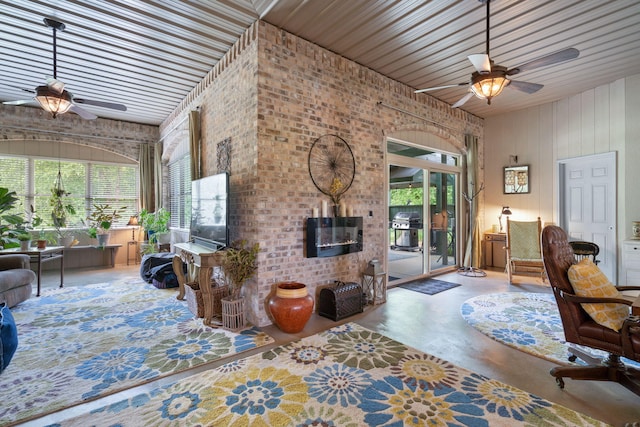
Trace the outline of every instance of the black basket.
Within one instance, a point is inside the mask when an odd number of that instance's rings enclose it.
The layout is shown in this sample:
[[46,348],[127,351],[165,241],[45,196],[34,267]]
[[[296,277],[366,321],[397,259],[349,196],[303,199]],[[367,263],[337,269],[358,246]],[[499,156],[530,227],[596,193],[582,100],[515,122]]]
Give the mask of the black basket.
[[335,284],[322,289],[320,292],[318,304],[318,313],[322,316],[337,321],[355,314],[363,312],[365,297],[363,293],[361,284],[353,282],[348,283],[336,281]]

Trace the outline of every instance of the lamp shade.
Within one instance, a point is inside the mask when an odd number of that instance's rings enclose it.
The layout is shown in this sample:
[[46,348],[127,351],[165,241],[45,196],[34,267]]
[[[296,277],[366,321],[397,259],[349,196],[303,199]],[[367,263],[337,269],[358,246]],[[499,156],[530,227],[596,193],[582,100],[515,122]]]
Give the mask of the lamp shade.
[[68,91],[64,90],[59,93],[46,86],[38,86],[36,89],[36,96],[35,98],[42,108],[46,111],[50,112],[54,118],[59,114],[66,113],[71,108],[72,104],[71,96]]
[[132,215],[134,216],[130,216],[130,218],[127,224],[127,226],[137,226],[139,225],[138,218],[136,215]]
[[512,213],[509,207],[507,206],[503,206],[501,213],[501,215],[512,215]]

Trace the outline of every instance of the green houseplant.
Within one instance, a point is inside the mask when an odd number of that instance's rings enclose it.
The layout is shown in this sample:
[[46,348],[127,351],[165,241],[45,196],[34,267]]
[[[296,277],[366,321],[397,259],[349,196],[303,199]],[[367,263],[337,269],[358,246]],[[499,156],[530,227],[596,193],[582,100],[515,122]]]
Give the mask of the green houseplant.
[[18,233],[17,237],[20,242],[21,250],[28,250],[34,237],[32,233],[33,230],[41,225],[43,221],[36,213],[32,204],[28,213],[27,212],[22,224],[18,225],[16,229]]
[[94,204],[90,214],[87,218],[88,224],[88,228],[87,232],[90,237],[98,239],[98,246],[105,246],[108,244],[109,232],[113,224],[113,222],[122,217],[122,213],[126,210],[126,207],[114,208],[108,204]]
[[51,195],[49,199],[49,204],[51,208],[51,217],[55,232],[59,242],[62,246],[69,246],[74,239],[74,237],[67,229],[66,231],[68,215],[75,215],[76,211],[73,205],[66,200],[70,193],[65,190],[62,184],[61,174],[59,172],[54,185],[51,189]]
[[157,252],[159,250],[158,243],[168,243],[164,239],[165,236],[169,236],[169,230],[170,212],[164,208],[160,208],[155,212],[150,212],[146,209],[142,209],[138,215],[140,224],[145,230],[148,236],[148,241],[140,246],[143,254],[148,254]]
[[154,212],[150,212],[146,209],[142,209],[139,215],[140,223],[147,233],[149,243],[152,244],[159,243],[158,239],[164,234],[169,233],[170,212],[164,208],[160,208]]
[[14,191],[9,191],[8,188],[0,187],[0,247],[1,245],[4,249],[19,246],[19,236],[24,234],[23,228],[25,221],[21,215],[10,213],[14,208],[19,199]]

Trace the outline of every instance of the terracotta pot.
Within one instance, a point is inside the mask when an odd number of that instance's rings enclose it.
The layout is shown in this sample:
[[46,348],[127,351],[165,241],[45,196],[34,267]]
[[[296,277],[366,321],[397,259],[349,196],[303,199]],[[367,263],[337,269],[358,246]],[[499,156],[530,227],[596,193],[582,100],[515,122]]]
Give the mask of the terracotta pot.
[[45,240],[37,240],[37,248],[40,249],[45,249],[46,247],[47,241]]
[[268,306],[275,323],[283,332],[290,333],[296,333],[302,331],[310,317],[312,313],[314,305],[313,299],[308,293],[306,285],[298,282],[281,282],[277,284],[276,293],[269,301]]

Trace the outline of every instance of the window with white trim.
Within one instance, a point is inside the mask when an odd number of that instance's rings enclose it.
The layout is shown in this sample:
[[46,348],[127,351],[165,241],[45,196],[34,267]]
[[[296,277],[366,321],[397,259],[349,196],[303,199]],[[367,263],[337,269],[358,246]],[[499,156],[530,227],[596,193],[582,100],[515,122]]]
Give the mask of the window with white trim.
[[190,229],[191,211],[191,185],[190,156],[186,155],[169,164],[169,198],[171,218],[170,223],[171,227],[185,229]]
[[94,204],[108,204],[116,208],[122,207],[126,208],[121,218],[114,223],[114,227],[126,226],[130,216],[137,214],[139,194],[139,175],[137,166],[117,164],[30,158],[26,157],[18,157],[0,156],[0,168],[3,172],[0,177],[0,187],[6,187],[11,191],[15,191],[21,202],[14,212],[23,215],[33,206],[37,215],[43,219],[43,228],[53,227],[49,202],[52,190],[59,170],[61,174],[64,189],[70,194],[67,199],[75,208],[76,214],[68,217],[67,222],[68,227],[83,227],[83,221],[89,214]]

